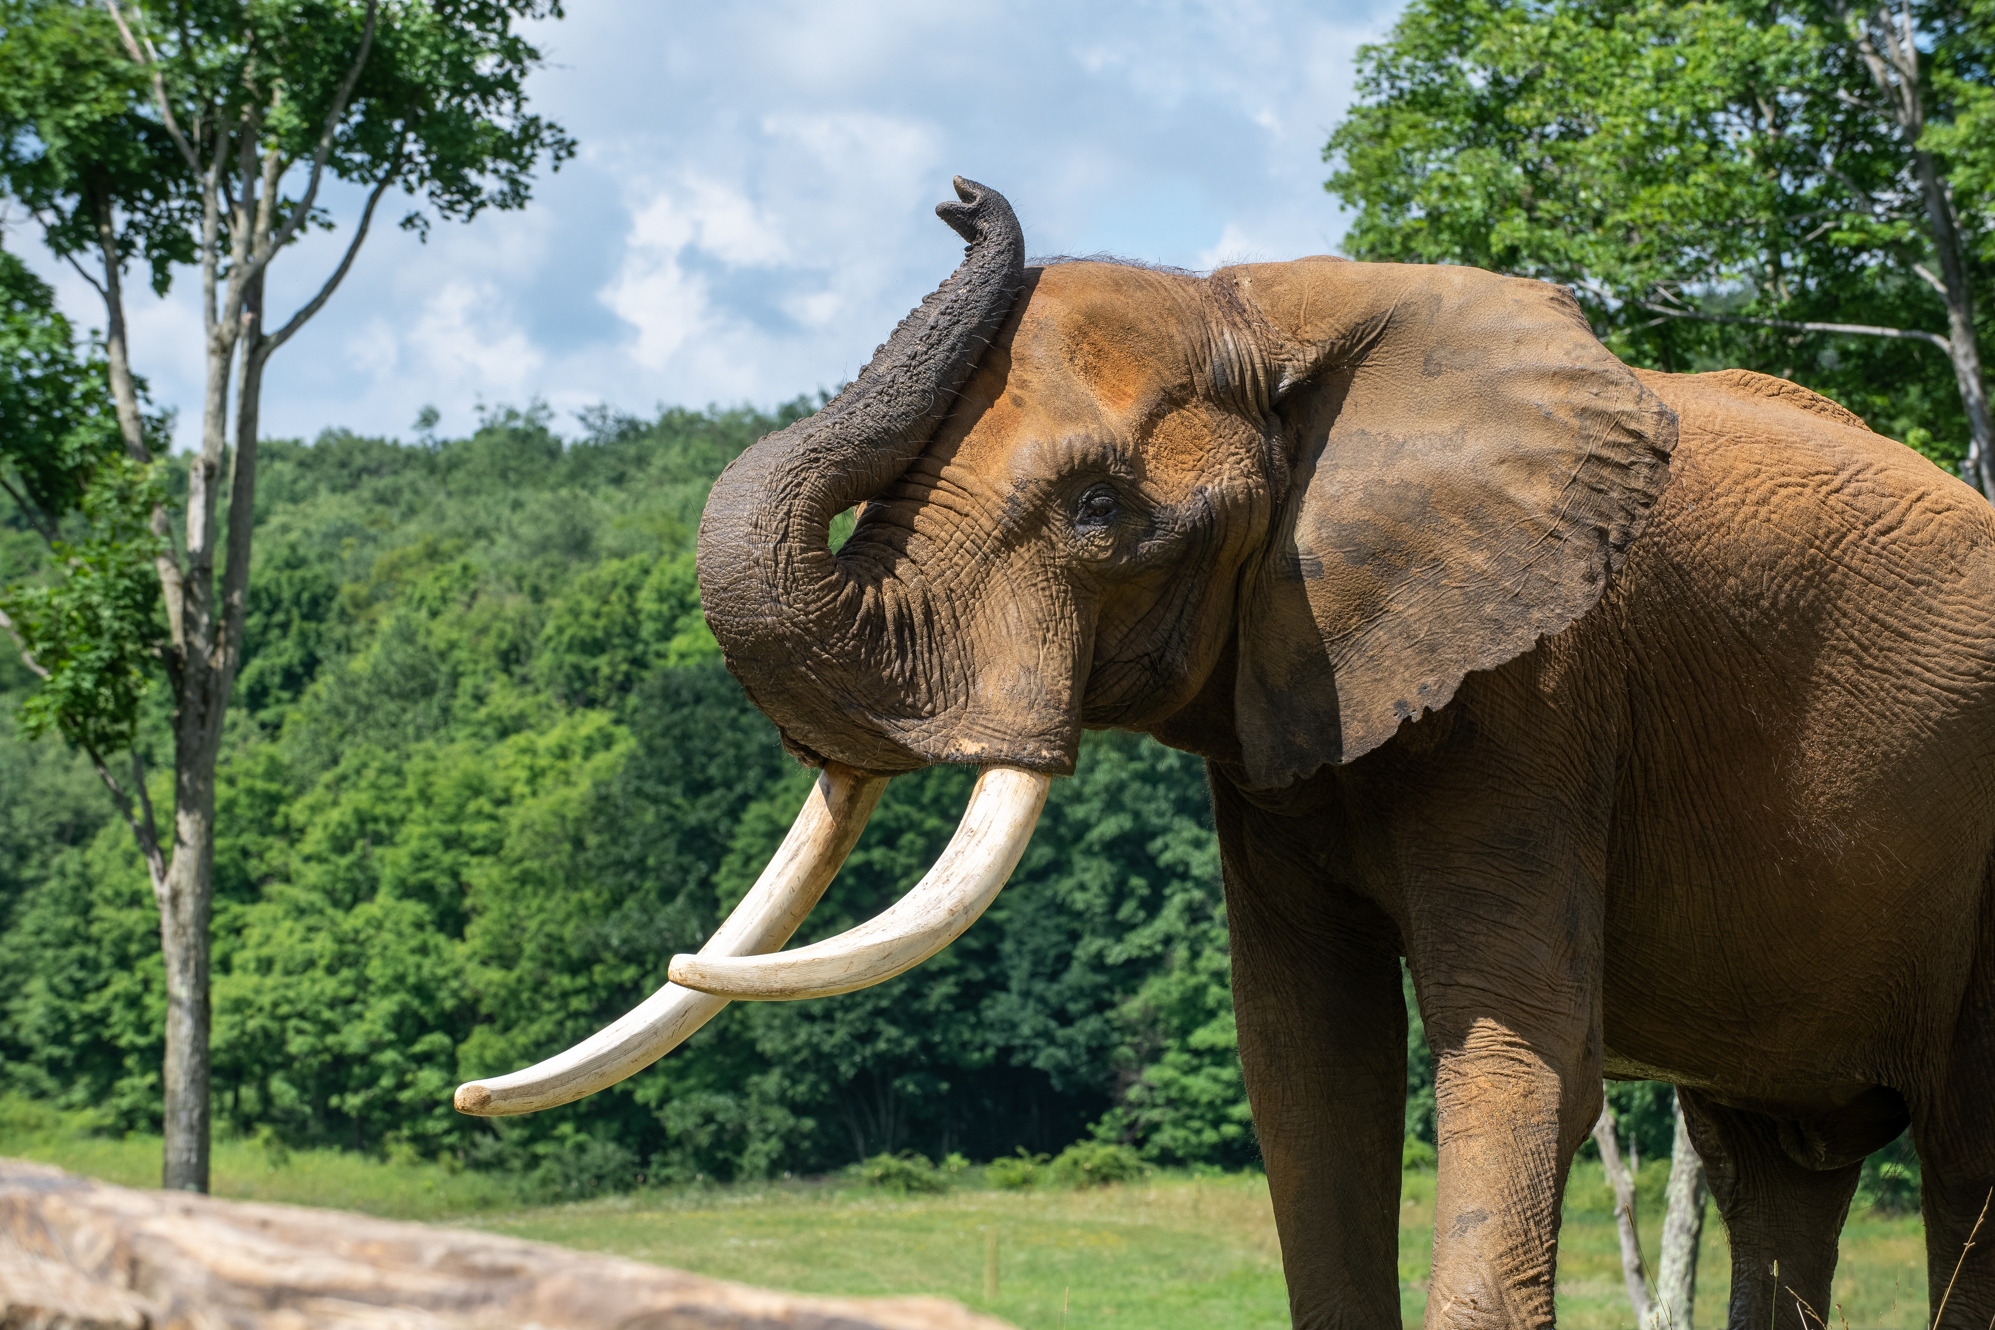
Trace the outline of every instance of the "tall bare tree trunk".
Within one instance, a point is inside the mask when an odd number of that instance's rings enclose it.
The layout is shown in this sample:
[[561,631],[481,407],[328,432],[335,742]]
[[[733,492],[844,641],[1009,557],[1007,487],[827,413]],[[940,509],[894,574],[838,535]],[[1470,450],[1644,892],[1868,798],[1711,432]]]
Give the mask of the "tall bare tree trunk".
[[1600,1153],[1607,1178],[1616,1198],[1616,1217],[1624,1278],[1637,1324],[1648,1324],[1652,1311],[1646,1269],[1640,1247],[1636,1216],[1634,1177],[1623,1161],[1616,1134],[1616,1124],[1610,1107],[1605,1102],[1592,1134]]
[[1947,345],[1969,427],[1969,446],[1962,477],[1995,502],[1995,429],[1975,335],[1973,300],[1956,211],[1947,185],[1930,153],[1919,146],[1925,122],[1921,69],[1914,12],[1908,0],[1900,0],[1896,14],[1888,2],[1856,18],[1840,0],[1836,12],[1848,26],[1876,89],[1886,100],[1910,154],[1912,171],[1922,198],[1939,275],[1914,264],[1915,271],[1938,291],[1947,309],[1949,326]]
[[1940,293],[1947,307],[1949,352],[1969,426],[1969,452],[1961,474],[1985,495],[1995,501],[1995,427],[1978,350],[1971,288],[1951,196],[1930,154],[1916,149],[1913,155],[1940,268]]
[[1703,1165],[1689,1137],[1680,1103],[1676,1106],[1673,1143],[1655,1301],[1644,1330],[1693,1330],[1695,1286],[1708,1190]]
[[[193,461],[187,516],[188,567],[181,615],[185,634],[175,716],[175,805],[173,854],[159,901],[168,998],[164,1079],[164,1188],[207,1192],[210,1179],[210,970],[216,779],[225,716],[239,659],[249,569],[260,380],[268,349],[260,330],[264,277],[260,270],[247,280],[233,337],[211,343],[202,455]],[[240,348],[235,450],[229,456],[224,569],[217,595],[215,562],[228,411],[228,376]]]
[[168,1001],[165,1034],[162,1186],[171,1190],[208,1191],[210,1171],[209,1039],[210,1035],[210,890],[213,856],[214,789],[212,755],[205,763],[189,760],[185,742],[176,742],[174,850],[159,903]]

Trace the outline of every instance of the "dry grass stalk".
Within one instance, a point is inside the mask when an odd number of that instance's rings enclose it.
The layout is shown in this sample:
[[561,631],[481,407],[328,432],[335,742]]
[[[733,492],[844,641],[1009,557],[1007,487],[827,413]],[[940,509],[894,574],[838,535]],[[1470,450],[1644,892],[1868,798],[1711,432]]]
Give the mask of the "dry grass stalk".
[[[1991,1202],[1995,1202],[1995,1189],[1991,1189],[1963,1247],[1962,1251],[1933,1319],[1931,1330],[1938,1330],[1947,1303],[1969,1252],[1973,1248],[1980,1229],[1987,1216]],[[1995,1326],[1995,1321],[1991,1321],[1991,1326]]]

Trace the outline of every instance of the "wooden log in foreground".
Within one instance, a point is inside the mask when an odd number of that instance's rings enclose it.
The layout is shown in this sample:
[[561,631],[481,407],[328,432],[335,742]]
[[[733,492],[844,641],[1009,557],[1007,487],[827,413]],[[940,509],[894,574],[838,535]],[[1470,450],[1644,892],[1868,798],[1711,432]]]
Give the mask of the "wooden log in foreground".
[[115,1187],[34,1163],[0,1158],[0,1330],[965,1330],[1010,1330],[1005,1324],[936,1298],[842,1299],[784,1295],[624,1259],[586,1254],[517,1239],[287,1205],[229,1202],[196,1195]]

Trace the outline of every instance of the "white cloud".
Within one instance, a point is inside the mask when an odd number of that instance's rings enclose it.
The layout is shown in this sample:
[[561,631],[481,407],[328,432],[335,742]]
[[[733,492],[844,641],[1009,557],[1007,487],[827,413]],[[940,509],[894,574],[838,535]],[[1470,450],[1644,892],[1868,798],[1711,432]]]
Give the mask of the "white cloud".
[[798,294],[786,298],[783,304],[784,310],[801,325],[812,328],[821,328],[831,324],[843,306],[843,298],[835,291],[828,290],[805,294]]
[[1231,264],[1259,261],[1273,257],[1250,239],[1237,223],[1228,221],[1219,238],[1212,246],[1200,251],[1193,266],[1197,271],[1208,271]]
[[371,379],[379,380],[393,373],[400,360],[400,337],[385,318],[373,317],[347,341],[346,346],[349,360],[355,370]]
[[598,293],[605,303],[636,330],[636,341],[630,352],[639,365],[656,371],[667,367],[678,350],[708,324],[709,312],[704,284],[684,271],[679,258],[694,230],[666,199],[660,199],[637,216],[629,236],[624,261],[613,282]]
[[513,321],[504,292],[493,282],[452,281],[427,300],[406,344],[418,369],[428,381],[459,386],[470,384],[478,396],[511,396],[523,380],[531,381],[546,361],[542,353]]

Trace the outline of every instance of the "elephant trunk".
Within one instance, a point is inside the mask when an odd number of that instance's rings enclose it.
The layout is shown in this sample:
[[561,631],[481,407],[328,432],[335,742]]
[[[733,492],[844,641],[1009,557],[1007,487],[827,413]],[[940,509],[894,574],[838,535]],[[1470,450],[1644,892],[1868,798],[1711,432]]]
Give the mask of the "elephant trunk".
[[705,613],[731,670],[760,709],[778,724],[791,751],[816,765],[832,759],[863,770],[890,772],[920,767],[934,758],[895,740],[893,720],[930,711],[935,701],[914,695],[928,671],[920,663],[891,659],[896,620],[907,610],[882,609],[878,583],[854,575],[828,547],[831,518],[886,491],[924,449],[1024,289],[1024,238],[1011,208],[997,192],[958,177],[954,184],[961,201],[939,204],[937,214],[970,243],[963,264],[902,322],[852,383],[823,410],[757,442],[727,467],[710,494],[698,539],[698,576]]

